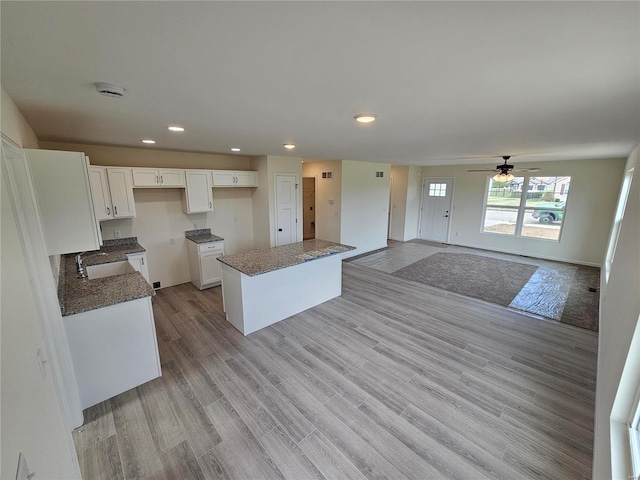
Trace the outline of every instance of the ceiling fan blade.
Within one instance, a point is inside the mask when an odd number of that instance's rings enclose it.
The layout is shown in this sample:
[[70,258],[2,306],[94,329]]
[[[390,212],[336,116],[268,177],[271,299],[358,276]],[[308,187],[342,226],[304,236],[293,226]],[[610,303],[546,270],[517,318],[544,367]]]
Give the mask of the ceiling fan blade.
[[500,170],[496,169],[470,169],[466,171],[469,172],[497,172]]
[[541,170],[542,169],[537,167],[533,167],[531,168],[522,168],[512,170],[515,172],[537,172]]

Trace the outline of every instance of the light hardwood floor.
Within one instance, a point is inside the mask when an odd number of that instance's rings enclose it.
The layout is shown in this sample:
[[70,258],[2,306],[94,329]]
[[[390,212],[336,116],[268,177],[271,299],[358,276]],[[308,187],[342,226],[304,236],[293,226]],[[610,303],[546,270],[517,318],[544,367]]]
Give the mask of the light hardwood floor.
[[310,479],[461,479],[590,478],[592,450],[597,337],[592,331],[540,320],[496,306],[390,276],[386,273],[351,263],[343,263],[343,296],[245,337],[224,321],[220,287],[200,292],[188,283],[159,291],[153,302],[164,376],[85,411],[86,424],[73,433],[84,479],[261,479],[265,478]]

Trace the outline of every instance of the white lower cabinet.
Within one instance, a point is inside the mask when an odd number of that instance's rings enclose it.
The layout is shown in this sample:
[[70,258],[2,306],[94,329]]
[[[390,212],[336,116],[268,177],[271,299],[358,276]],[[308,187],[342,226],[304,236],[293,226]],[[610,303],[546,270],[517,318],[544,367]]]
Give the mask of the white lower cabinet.
[[221,263],[216,259],[224,254],[224,242],[220,241],[196,244],[195,242],[187,241],[191,278],[191,283],[200,289],[204,289],[221,284]]
[[153,313],[150,296],[77,314],[63,317],[65,327],[79,391],[81,406],[84,409],[161,376],[161,368]]
[[127,254],[127,258],[129,263],[136,271],[140,272],[147,282],[151,285],[149,277],[148,266],[147,264],[146,253],[131,253]]

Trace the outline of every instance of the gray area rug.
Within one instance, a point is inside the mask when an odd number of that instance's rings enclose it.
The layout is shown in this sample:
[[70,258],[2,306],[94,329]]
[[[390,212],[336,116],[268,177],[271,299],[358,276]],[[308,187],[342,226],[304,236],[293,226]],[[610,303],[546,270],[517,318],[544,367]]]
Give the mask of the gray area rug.
[[447,253],[437,253],[394,272],[393,275],[453,292],[504,306],[508,306],[538,268],[537,266],[502,260],[473,254]]

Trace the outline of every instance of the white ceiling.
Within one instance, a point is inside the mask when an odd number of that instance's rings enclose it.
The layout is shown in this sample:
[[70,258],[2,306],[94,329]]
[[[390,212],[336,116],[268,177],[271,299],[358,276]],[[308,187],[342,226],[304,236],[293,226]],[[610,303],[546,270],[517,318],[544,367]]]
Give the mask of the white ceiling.
[[[286,155],[314,159],[349,159],[420,165],[488,162],[464,157],[524,154],[519,161],[626,157],[640,138],[640,2],[17,2],[1,1],[1,81],[41,140],[142,147],[141,138],[155,138],[157,146],[147,148],[228,153],[230,147],[240,147],[244,155]],[[98,94],[92,84],[100,80],[126,87],[126,97],[114,100]],[[361,112],[376,112],[379,120],[368,126],[357,125],[352,116]],[[165,129],[170,123],[185,126],[186,132],[177,135]],[[281,144],[291,142],[298,146],[292,153],[284,150]]]

